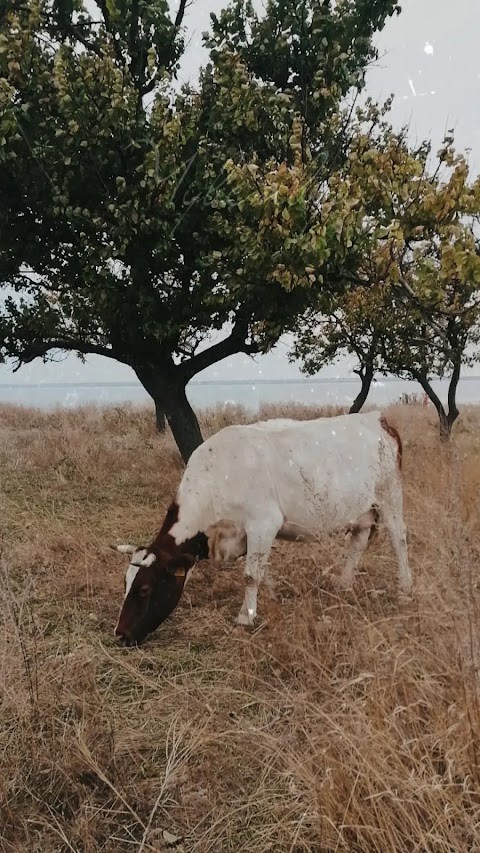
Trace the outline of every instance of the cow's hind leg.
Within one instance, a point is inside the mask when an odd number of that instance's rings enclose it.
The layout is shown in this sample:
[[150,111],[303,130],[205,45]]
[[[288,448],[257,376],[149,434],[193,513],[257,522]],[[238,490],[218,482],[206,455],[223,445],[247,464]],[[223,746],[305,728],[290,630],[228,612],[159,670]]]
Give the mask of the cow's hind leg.
[[412,586],[412,576],[408,556],[407,533],[403,517],[402,506],[397,504],[390,507],[390,504],[382,508],[382,517],[389,534],[392,546],[397,560],[399,585],[401,592],[405,594],[409,594]]
[[247,554],[244,574],[246,582],[245,595],[242,606],[236,621],[240,625],[253,625],[257,614],[257,596],[259,586],[264,577],[271,548],[282,522],[280,514],[278,518],[264,519],[258,522],[246,525],[247,541]]
[[378,520],[378,510],[373,506],[369,511],[361,515],[359,519],[355,523],[350,525],[347,531],[347,535],[350,534],[350,546],[345,565],[341,574],[338,578],[338,585],[344,588],[352,587],[354,574],[357,569],[364,552],[376,529],[376,525]]
[[267,562],[265,567],[264,578],[265,586],[269,596],[273,599],[276,597],[275,584],[271,574],[270,567]]

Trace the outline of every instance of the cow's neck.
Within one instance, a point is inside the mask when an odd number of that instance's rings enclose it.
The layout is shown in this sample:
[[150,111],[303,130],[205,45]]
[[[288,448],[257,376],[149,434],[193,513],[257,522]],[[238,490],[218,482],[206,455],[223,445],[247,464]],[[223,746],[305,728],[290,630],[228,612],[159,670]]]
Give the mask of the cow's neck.
[[207,536],[202,532],[198,532],[195,536],[185,541],[185,542],[178,546],[182,552],[190,554],[197,559],[208,559],[209,554],[208,541]]
[[192,555],[195,559],[207,559],[209,553],[207,536],[199,530],[193,537],[188,538],[183,542],[177,544],[170,532],[173,526],[178,521],[179,509],[177,502],[173,502],[168,509],[165,519],[159,532],[150,546],[150,550],[155,551],[165,551],[172,554],[180,552]]

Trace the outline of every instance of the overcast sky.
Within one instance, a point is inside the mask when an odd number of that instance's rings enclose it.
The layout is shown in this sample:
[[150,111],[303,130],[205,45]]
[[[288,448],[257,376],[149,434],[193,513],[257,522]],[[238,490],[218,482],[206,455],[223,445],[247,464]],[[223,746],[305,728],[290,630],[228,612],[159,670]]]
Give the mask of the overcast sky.
[[[458,149],[469,149],[472,171],[477,172],[480,167],[480,0],[404,0],[402,14],[390,20],[377,39],[381,57],[368,74],[368,92],[372,97],[382,99],[394,93],[393,121],[395,125],[410,124],[412,138],[432,138],[435,145],[439,144],[446,129],[454,127]],[[71,354],[59,363],[44,365],[38,361],[24,367],[13,376],[7,367],[0,365],[0,382],[50,382],[131,381],[136,378],[131,370],[108,359],[91,357],[84,366]],[[288,341],[286,339],[271,353],[254,361],[241,355],[225,360],[202,374],[201,378],[217,379],[242,378],[292,378],[300,375],[299,368],[287,362]],[[210,11],[218,12],[225,3],[220,0],[193,0],[186,14],[189,47],[181,67],[181,78],[185,80],[195,76],[206,55],[202,47],[202,32],[208,29]],[[324,369],[322,376],[349,375],[350,364],[346,363]]]

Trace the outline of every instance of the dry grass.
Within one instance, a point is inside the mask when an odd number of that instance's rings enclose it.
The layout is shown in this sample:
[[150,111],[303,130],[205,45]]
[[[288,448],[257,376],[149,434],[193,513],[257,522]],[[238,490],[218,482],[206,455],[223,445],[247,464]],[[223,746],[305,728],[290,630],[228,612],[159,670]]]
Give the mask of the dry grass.
[[[9,407],[0,408],[3,560],[1,569],[0,744],[0,851],[7,853],[117,853],[177,850],[199,853],[280,853],[468,852],[480,851],[480,718],[478,672],[479,607],[478,562],[480,543],[480,411],[465,410],[450,451],[438,445],[434,415],[417,406],[393,408],[390,419],[401,429],[405,445],[406,510],[416,593],[409,604],[397,600],[394,559],[384,534],[371,546],[353,593],[337,594],[327,574],[341,566],[344,544],[335,539],[311,547],[283,543],[273,553],[279,600],[272,604],[261,594],[259,612],[267,621],[252,633],[232,628],[243,594],[241,571],[200,567],[175,615],[139,650],[118,649],[111,634],[122,596],[123,561],[107,547],[110,541],[147,540],[159,523],[183,469],[171,439],[155,435],[150,412],[134,409],[94,409],[46,414]],[[205,434],[233,420],[248,419],[242,411],[214,411],[203,416]],[[174,848],[164,831],[182,839]]]

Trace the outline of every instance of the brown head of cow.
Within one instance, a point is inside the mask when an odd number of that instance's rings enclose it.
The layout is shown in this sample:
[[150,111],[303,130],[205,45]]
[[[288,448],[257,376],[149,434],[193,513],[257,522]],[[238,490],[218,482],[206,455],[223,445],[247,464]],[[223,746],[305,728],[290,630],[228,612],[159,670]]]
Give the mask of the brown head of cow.
[[125,578],[125,594],[115,633],[120,642],[127,646],[138,645],[144,641],[147,635],[156,630],[174,610],[180,599],[189,573],[197,561],[208,557],[208,539],[202,532],[183,544],[177,546],[172,536],[162,530],[149,548],[130,545],[111,546],[116,550],[131,557]]

